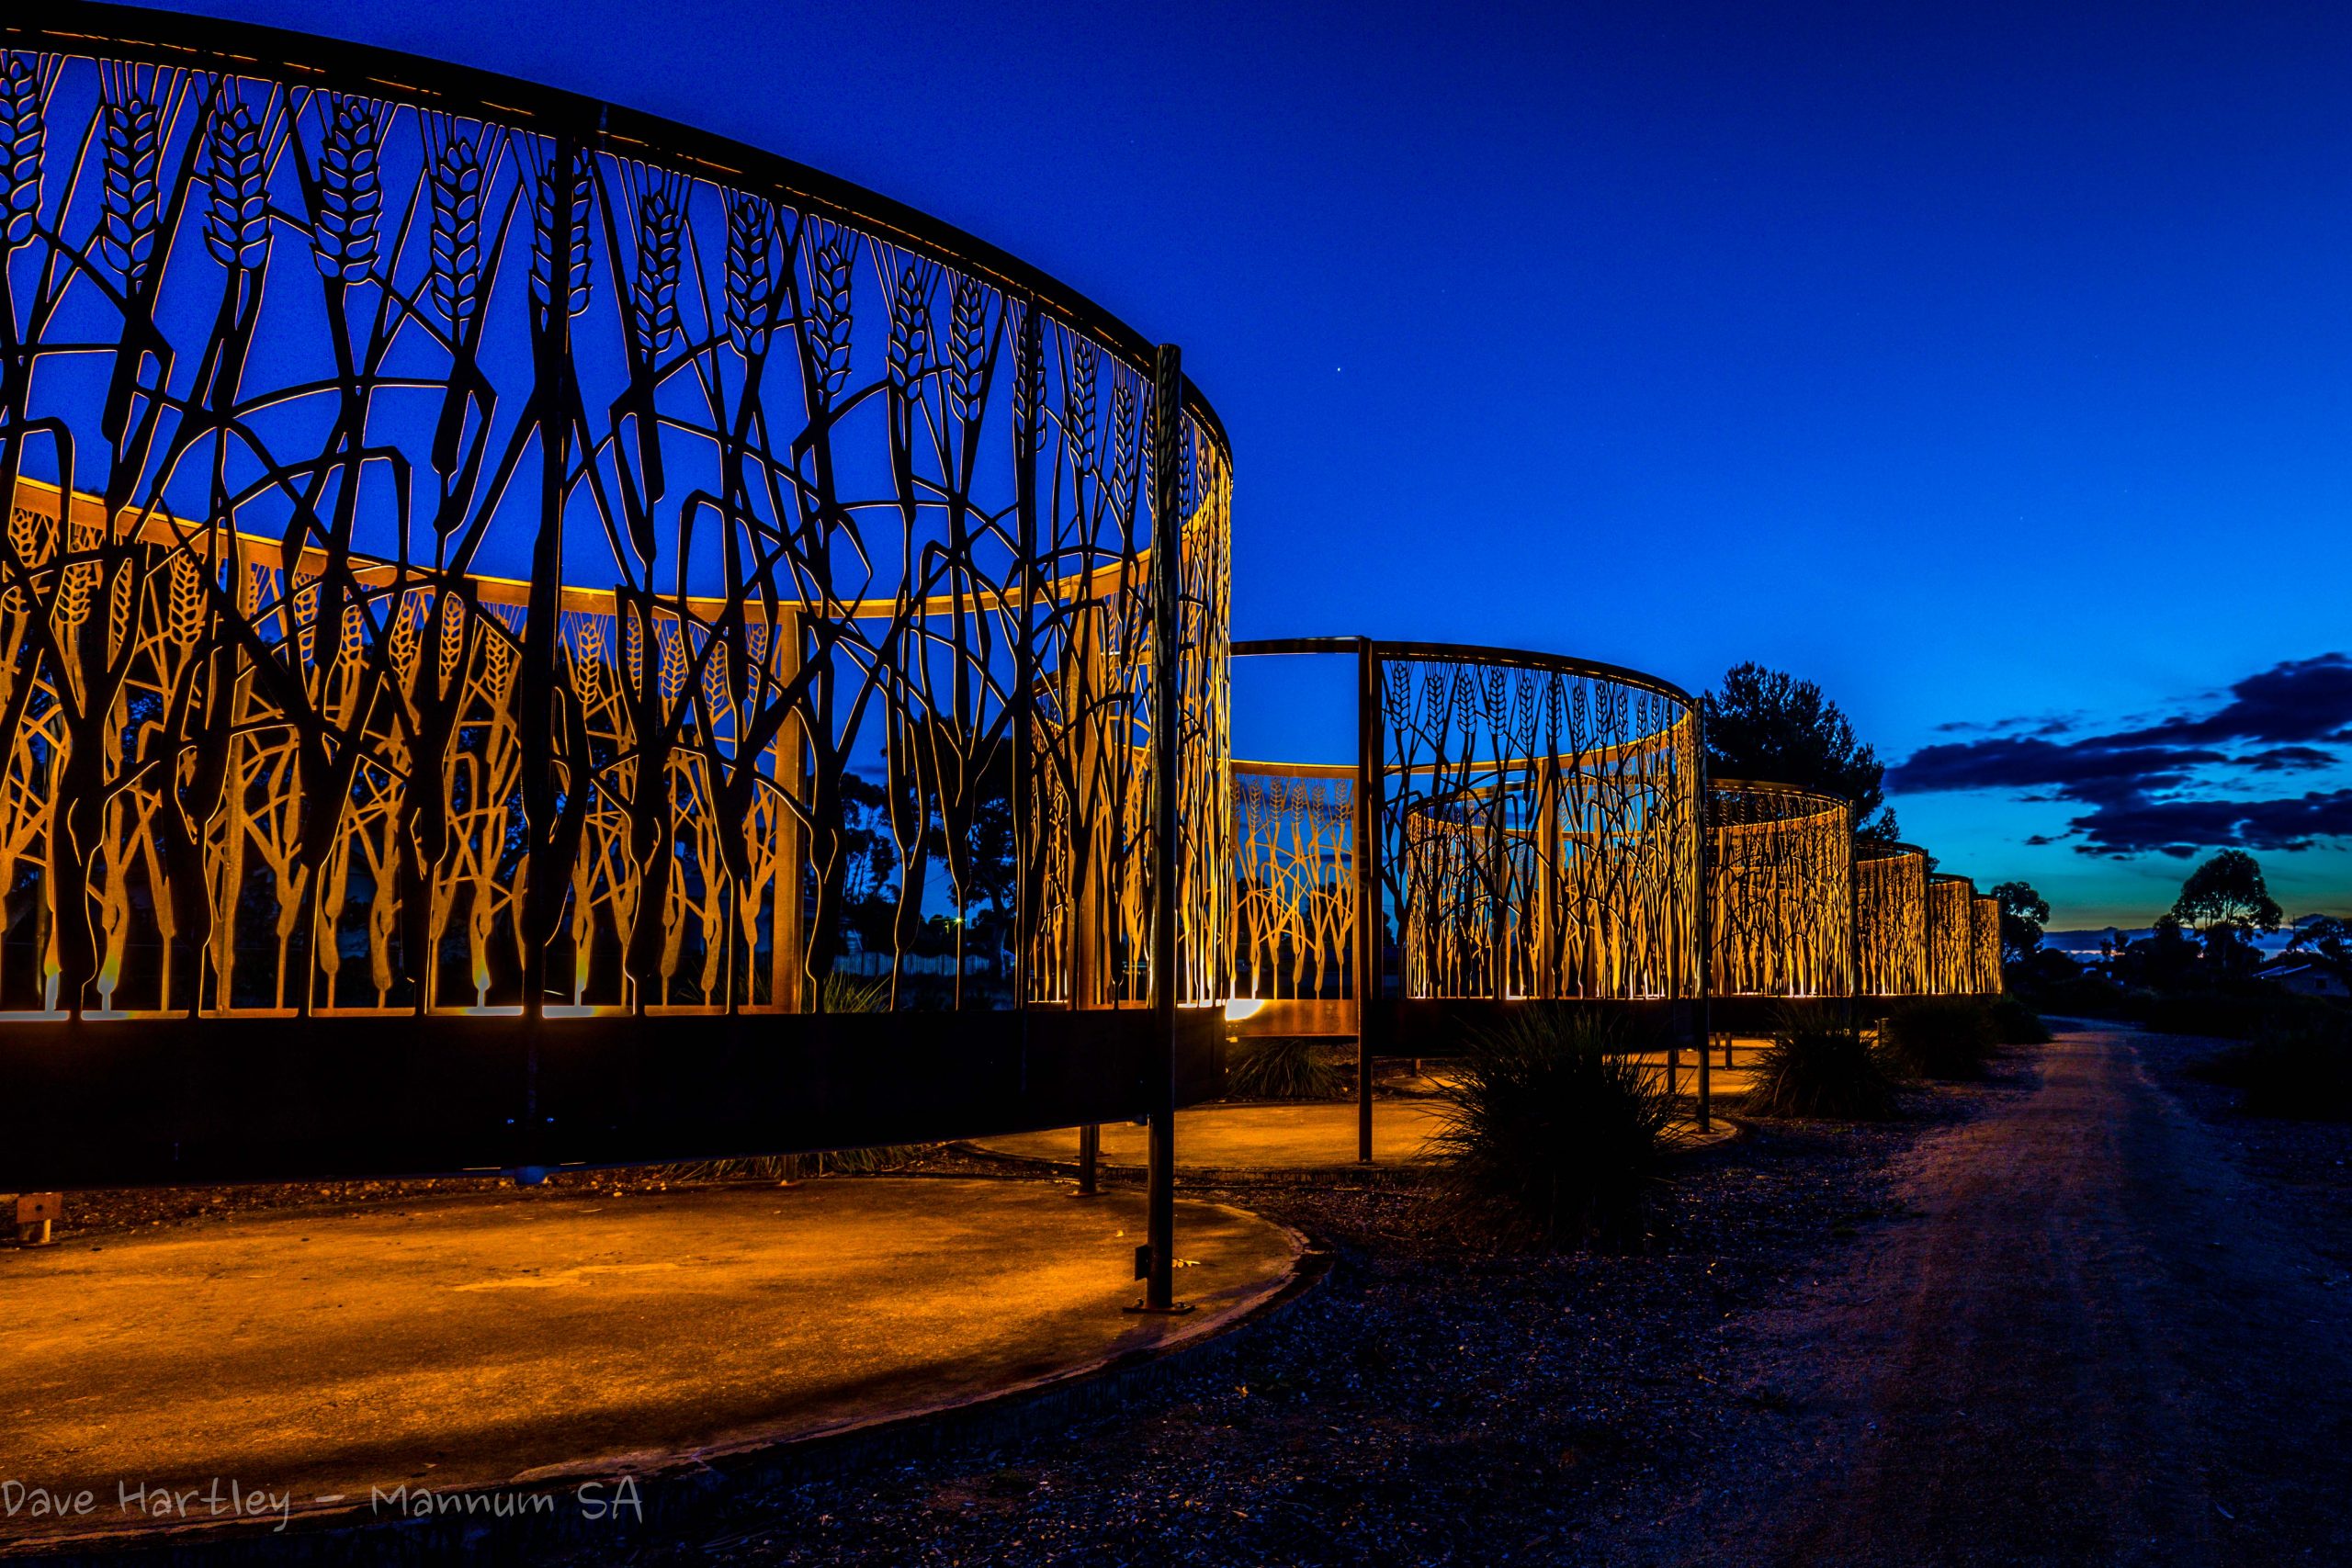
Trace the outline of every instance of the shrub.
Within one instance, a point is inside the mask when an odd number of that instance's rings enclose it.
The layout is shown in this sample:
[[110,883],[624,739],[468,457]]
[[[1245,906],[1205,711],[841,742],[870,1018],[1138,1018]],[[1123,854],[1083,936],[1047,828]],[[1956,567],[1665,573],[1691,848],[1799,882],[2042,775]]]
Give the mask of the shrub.
[[1765,1033],[1770,1038],[1838,1031],[1848,1026],[1838,1003],[1805,998],[1783,998],[1775,1002],[1767,1014]]
[[1263,1036],[1238,1041],[1227,1070],[1227,1097],[1242,1100],[1329,1100],[1344,1092],[1350,1081],[1327,1051],[1312,1039],[1295,1036]]
[[1947,1080],[1981,1078],[1998,1044],[1994,1014],[1982,999],[1972,998],[1918,998],[1901,1004],[1887,1018],[1881,1043],[1888,1065],[1908,1076]]
[[1745,1103],[1749,1112],[1771,1117],[1876,1120],[1894,1114],[1894,1085],[1869,1043],[1855,1030],[1832,1025],[1781,1031],[1753,1059],[1753,1080]]
[[2268,1031],[2256,1040],[2223,1048],[2189,1069],[2195,1077],[2241,1091],[2237,1108],[2248,1114],[2275,1118],[2324,1121],[2352,1121],[2352,1031],[2340,1022],[2302,1022]]
[[2034,1009],[2019,998],[2005,995],[1992,999],[1989,1004],[1994,1038],[1998,1044],[2034,1044],[2049,1043],[2053,1037],[2041,1016]]
[[1640,1061],[1626,1054],[1606,1022],[1532,1010],[1469,1037],[1453,1079],[1442,1089],[1442,1120],[1432,1142],[1464,1216],[1505,1237],[1545,1244],[1637,1245],[1643,1235],[1664,1131],[1673,1116],[1673,1098]]

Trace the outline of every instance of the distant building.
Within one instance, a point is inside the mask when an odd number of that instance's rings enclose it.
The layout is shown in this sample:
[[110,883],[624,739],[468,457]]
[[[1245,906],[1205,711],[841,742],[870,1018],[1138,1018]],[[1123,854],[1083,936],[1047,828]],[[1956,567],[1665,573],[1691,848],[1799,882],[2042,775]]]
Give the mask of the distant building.
[[2262,978],[2298,994],[2343,999],[2351,995],[2342,976],[2322,964],[2297,960],[2275,964],[2260,972]]

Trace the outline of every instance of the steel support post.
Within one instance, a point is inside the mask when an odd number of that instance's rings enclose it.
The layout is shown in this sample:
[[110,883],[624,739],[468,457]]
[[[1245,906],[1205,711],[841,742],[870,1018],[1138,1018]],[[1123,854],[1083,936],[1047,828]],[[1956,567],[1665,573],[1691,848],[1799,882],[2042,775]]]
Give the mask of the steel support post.
[[1703,710],[1694,705],[1691,709],[1696,777],[1695,817],[1697,838],[1697,882],[1696,918],[1698,964],[1697,1027],[1699,1043],[1698,1128],[1702,1133],[1712,1130],[1712,1085],[1707,1045],[1712,1037],[1712,927],[1710,907],[1712,896],[1709,812],[1710,805]]
[[[1016,858],[1013,1006],[1026,1010],[1035,999],[1032,969],[1040,891],[1030,868],[1041,865],[1040,845],[1046,831],[1032,754],[1038,742],[1035,690],[1039,677],[1039,587],[1035,567],[1038,537],[1038,459],[1042,420],[1043,350],[1041,313],[1034,297],[1023,301],[1014,354],[1014,468],[1019,603],[1012,706],[1014,742],[1011,748],[1013,819],[1016,826]],[[1066,998],[1073,1009],[1083,1004],[1074,985]]]
[[1153,632],[1153,835],[1150,997],[1153,1051],[1149,1089],[1146,1290],[1145,1311],[1177,1311],[1173,1294],[1174,1080],[1177,1018],[1178,840],[1182,829],[1180,804],[1182,526],[1180,478],[1183,380],[1178,346],[1161,344],[1155,352],[1152,423],[1151,615]]
[[1700,1126],[1704,1131],[1710,1124],[1712,1091],[1712,1063],[1707,1046],[1709,1037],[1702,1019],[1702,1028],[1697,1042],[1696,1063],[1697,1091]]
[[1373,1160],[1374,1021],[1382,984],[1382,922],[1376,847],[1380,830],[1375,798],[1380,773],[1380,704],[1378,661],[1370,638],[1357,639],[1357,766],[1353,825],[1353,869],[1356,881],[1355,988],[1357,1002],[1358,1159],[1366,1164]]

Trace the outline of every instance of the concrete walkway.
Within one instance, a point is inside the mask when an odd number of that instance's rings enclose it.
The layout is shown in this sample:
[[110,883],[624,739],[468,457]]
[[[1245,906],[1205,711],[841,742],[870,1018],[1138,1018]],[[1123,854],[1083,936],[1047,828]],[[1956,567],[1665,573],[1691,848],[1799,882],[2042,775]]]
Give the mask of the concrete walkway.
[[[437,1494],[570,1473],[610,1481],[616,1470],[799,1438],[983,1397],[1213,1332],[1287,1283],[1296,1258],[1292,1233],[1226,1206],[1179,1203],[1180,1293],[1198,1309],[1177,1319],[1125,1314],[1144,1215],[1139,1191],[1080,1202],[1046,1182],[829,1178],[791,1187],[714,1188],[621,1200],[492,1194],[335,1213],[277,1213],[43,1251],[0,1252],[0,1478],[95,1502],[66,1534],[149,1528],[153,1498],[223,1484],[220,1506],[200,1495],[156,1523],[222,1517],[231,1482],[266,1513],[371,1508],[371,1488],[428,1487]],[[13,1517],[0,1495],[0,1547],[58,1534],[19,1495]]]

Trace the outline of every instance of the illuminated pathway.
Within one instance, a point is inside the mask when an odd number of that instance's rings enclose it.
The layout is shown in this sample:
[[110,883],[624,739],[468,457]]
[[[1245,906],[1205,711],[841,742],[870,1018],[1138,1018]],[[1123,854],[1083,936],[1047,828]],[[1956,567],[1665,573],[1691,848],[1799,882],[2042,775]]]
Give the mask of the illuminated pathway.
[[[1202,1308],[1178,1319],[1125,1314],[1143,1216],[1139,1191],[1080,1204],[1046,1182],[825,1179],[790,1187],[727,1187],[616,1200],[498,1194],[213,1222],[0,1258],[0,1476],[98,1496],[89,1527],[120,1528],[119,1481],[200,1487],[214,1476],[291,1496],[300,1508],[339,1495],[366,1514],[372,1486],[462,1489],[562,1471],[610,1480],[622,1455],[638,1463],[775,1441],[984,1396],[1212,1331],[1280,1289],[1295,1265],[1291,1233],[1216,1204],[1180,1204],[1181,1294]],[[0,1546],[43,1533],[22,1513],[0,1521]]]

